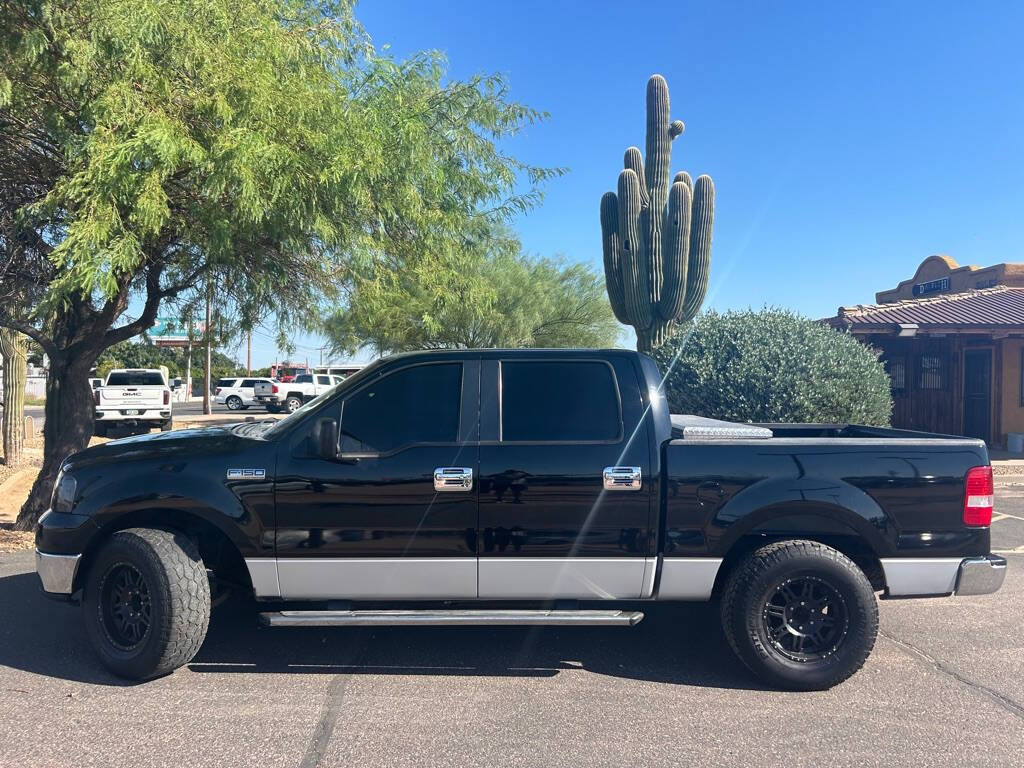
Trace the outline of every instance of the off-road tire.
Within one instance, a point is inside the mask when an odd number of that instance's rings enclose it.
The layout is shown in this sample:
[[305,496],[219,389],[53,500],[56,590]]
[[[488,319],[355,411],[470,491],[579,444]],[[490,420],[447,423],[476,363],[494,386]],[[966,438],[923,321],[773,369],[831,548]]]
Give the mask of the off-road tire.
[[[772,686],[796,690],[824,690],[843,682],[862,667],[874,646],[878,628],[878,606],[870,583],[859,567],[842,553],[821,543],[805,540],[789,540],[769,544],[752,553],[732,571],[726,582],[720,604],[722,624],[726,638],[739,659],[756,675]],[[829,585],[841,599],[846,616],[846,631],[835,647],[820,658],[798,661],[791,658],[769,638],[765,619],[767,603],[785,581],[809,578]]]
[[[144,528],[134,528],[115,532],[89,565],[85,580],[82,605],[87,635],[105,667],[118,676],[135,680],[144,680],[167,674],[194,658],[205,638],[211,611],[210,587],[208,575],[194,542],[182,533]],[[119,646],[109,628],[109,619],[105,618],[104,581],[126,565],[139,573],[145,581],[151,603],[148,629],[138,643],[129,648]]]

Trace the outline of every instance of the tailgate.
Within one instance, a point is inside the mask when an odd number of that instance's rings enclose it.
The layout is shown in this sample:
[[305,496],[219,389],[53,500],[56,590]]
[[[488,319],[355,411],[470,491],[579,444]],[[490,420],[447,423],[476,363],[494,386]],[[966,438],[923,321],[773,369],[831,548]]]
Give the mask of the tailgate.
[[122,387],[102,388],[98,390],[100,398],[99,408],[155,408],[164,406],[164,387],[140,387]]
[[272,395],[273,385],[268,382],[256,382],[254,386],[254,396],[268,396]]

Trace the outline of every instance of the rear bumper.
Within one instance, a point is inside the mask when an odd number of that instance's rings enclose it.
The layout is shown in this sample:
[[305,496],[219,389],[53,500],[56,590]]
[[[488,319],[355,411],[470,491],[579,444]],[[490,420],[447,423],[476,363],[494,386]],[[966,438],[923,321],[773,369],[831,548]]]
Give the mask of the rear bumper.
[[989,594],[998,590],[1004,581],[1007,564],[1006,558],[991,554],[965,558],[890,558],[881,560],[886,580],[886,597],[910,597]]
[[37,548],[35,553],[36,569],[42,583],[43,590],[49,594],[60,595],[71,595],[80,560],[82,554],[56,554],[40,552]]
[[1000,589],[1005,577],[1007,566],[1007,559],[992,554],[982,557],[966,558],[960,563],[955,593],[959,595],[974,595],[994,593]]
[[156,423],[169,420],[173,414],[169,407],[154,409],[136,409],[138,414],[128,414],[121,411],[134,409],[104,410],[96,410],[94,416],[96,422],[102,422],[141,423],[145,422]]

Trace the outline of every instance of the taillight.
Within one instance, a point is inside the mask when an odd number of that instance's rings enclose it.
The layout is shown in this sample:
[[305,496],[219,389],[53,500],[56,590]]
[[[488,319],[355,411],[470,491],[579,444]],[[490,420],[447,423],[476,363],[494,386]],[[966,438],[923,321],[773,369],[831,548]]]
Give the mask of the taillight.
[[100,392],[98,389],[93,391],[94,398],[94,404],[97,406],[101,405],[100,404]]
[[277,385],[272,385],[272,392],[273,394],[277,394],[279,390]]
[[994,502],[994,490],[993,475],[991,466],[980,466],[969,469],[966,475],[963,514],[963,521],[966,526],[983,527],[991,526]]
[[221,392],[221,388],[219,387],[218,386],[215,390],[214,394],[218,396]]
[[170,394],[169,390],[165,390],[163,393],[163,403],[164,405],[168,405],[170,401]]

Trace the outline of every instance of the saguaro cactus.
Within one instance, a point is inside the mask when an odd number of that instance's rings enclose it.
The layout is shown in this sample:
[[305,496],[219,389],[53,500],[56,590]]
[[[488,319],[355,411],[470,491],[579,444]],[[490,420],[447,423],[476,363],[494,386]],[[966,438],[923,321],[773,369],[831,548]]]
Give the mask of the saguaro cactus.
[[0,422],[5,463],[9,466],[18,464],[22,457],[24,442],[23,424],[27,366],[27,338],[18,332],[5,328],[0,328],[0,353],[3,357],[3,413]]
[[670,185],[671,142],[685,130],[681,120],[670,121],[668,86],[662,75],[653,75],[647,83],[646,104],[647,115],[645,159],[637,147],[627,148],[616,192],[607,192],[601,199],[600,213],[607,291],[616,318],[636,329],[638,351],[648,352],[664,343],[674,323],[687,322],[697,314],[707,292],[714,210],[714,187],[711,177],[701,174],[694,183],[686,172],[677,173]]

